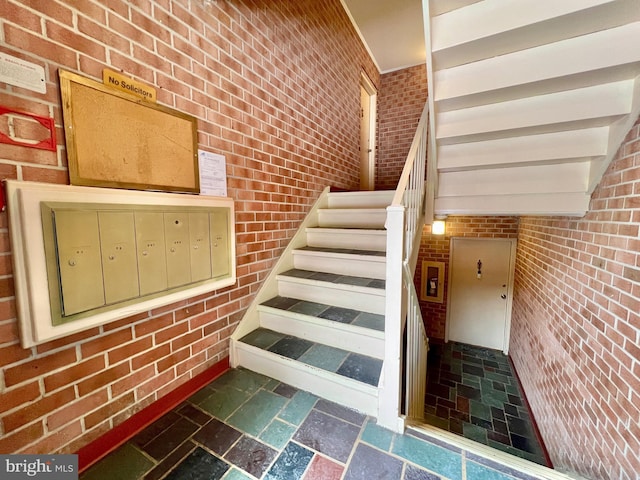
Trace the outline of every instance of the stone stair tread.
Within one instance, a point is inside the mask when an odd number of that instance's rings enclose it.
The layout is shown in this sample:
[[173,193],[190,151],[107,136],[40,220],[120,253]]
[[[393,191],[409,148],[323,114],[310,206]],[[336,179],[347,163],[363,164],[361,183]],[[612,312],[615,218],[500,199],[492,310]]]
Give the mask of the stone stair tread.
[[324,247],[310,246],[304,246],[295,250],[302,251],[322,252],[331,253],[353,255],[361,255],[381,257],[386,257],[386,252],[382,251],[370,250],[348,249],[344,248]]
[[286,311],[293,312],[337,322],[384,332],[384,316],[376,314],[340,307],[288,297],[276,296],[262,303],[261,305]]
[[298,269],[294,268],[279,274],[279,275],[312,280],[322,281],[337,284],[342,284],[366,287],[380,289],[385,289],[385,280],[370,278],[337,274]]
[[319,226],[315,227],[307,227],[307,231],[312,231],[316,230],[321,231],[338,232],[346,230],[350,231],[352,233],[360,232],[363,233],[367,233],[380,234],[387,231],[385,227],[378,227],[380,228],[372,227],[345,226],[337,227],[322,227]]
[[242,337],[239,341],[272,353],[327,371],[343,376],[362,383],[377,387],[382,367],[382,360],[355,353],[303,339],[264,328],[259,328]]

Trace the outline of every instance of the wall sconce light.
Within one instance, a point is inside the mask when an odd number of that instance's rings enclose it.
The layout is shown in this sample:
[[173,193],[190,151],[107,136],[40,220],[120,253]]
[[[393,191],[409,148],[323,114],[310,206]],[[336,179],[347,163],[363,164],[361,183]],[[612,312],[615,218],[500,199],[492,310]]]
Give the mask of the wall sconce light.
[[432,223],[431,233],[434,235],[444,235],[445,233],[445,219],[443,218],[439,218],[437,217]]

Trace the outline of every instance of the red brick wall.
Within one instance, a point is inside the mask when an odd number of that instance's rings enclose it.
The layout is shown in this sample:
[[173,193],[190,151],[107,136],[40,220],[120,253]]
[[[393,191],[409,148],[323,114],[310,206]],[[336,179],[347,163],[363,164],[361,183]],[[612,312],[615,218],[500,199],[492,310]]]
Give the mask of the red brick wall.
[[382,75],[378,103],[378,144],[376,166],[376,189],[395,189],[400,176],[423,109],[428,96],[426,73],[426,66],[422,64]]
[[100,80],[105,67],[123,72],[158,89],[158,102],[198,117],[199,147],[226,155],[229,195],[236,200],[237,285],[25,350],[19,345],[6,214],[0,214],[0,453],[24,452],[28,453],[73,452],[228,354],[228,339],[242,313],[316,197],[326,184],[349,190],[359,185],[359,81],[362,67],[377,86],[380,77],[338,0],[301,0],[282,2],[253,0],[219,1],[206,6],[202,0],[51,0],[36,2],[25,0],[0,0],[0,51],[44,66],[48,89],[44,95],[0,83],[0,105],[55,118],[59,141],[57,153],[0,144],[0,172],[2,177],[66,184],[68,177],[62,127],[57,69],[62,68]]
[[640,121],[627,138],[593,195],[589,211],[584,218],[521,218],[519,231],[510,351],[552,459],[557,468],[572,470],[593,479],[637,479],[640,466]]
[[444,279],[445,289],[442,303],[421,301],[420,305],[427,336],[431,339],[444,340],[445,334],[448,275],[449,271],[450,241],[452,237],[491,238],[513,238],[517,237],[518,219],[513,217],[489,216],[485,217],[451,216],[446,219],[446,230],[445,235],[432,235],[430,225],[426,225],[423,230],[416,273],[414,278],[416,289],[420,292],[422,272],[421,267],[423,261],[434,261],[445,262],[445,274]]

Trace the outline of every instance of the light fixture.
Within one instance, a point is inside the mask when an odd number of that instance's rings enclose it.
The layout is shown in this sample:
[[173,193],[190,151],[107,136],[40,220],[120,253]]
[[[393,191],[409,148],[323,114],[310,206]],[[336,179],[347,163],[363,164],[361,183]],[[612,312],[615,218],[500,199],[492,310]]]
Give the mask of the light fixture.
[[445,219],[447,217],[436,217],[432,223],[431,233],[434,235],[444,235],[445,233],[445,226],[446,228]]

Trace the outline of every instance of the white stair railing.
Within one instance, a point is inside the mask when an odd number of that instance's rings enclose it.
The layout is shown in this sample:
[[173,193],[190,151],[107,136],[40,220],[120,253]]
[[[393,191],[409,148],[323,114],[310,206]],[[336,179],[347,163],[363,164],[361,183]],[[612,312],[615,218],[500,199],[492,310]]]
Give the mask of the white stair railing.
[[[428,104],[425,104],[410,150],[391,205],[387,209],[387,251],[385,329],[385,360],[383,368],[383,379],[380,386],[378,424],[398,432],[403,430],[405,421],[401,409],[403,395],[406,403],[405,412],[410,420],[423,417],[419,412],[424,406],[424,390],[426,381],[426,352],[428,348],[416,292],[413,283],[413,274],[417,260],[418,249],[424,221],[425,177],[427,158],[428,128]],[[402,392],[402,366],[404,362],[406,373],[406,392]],[[405,357],[403,342],[405,327],[407,328],[407,353]],[[425,377],[417,384],[414,379]]]

